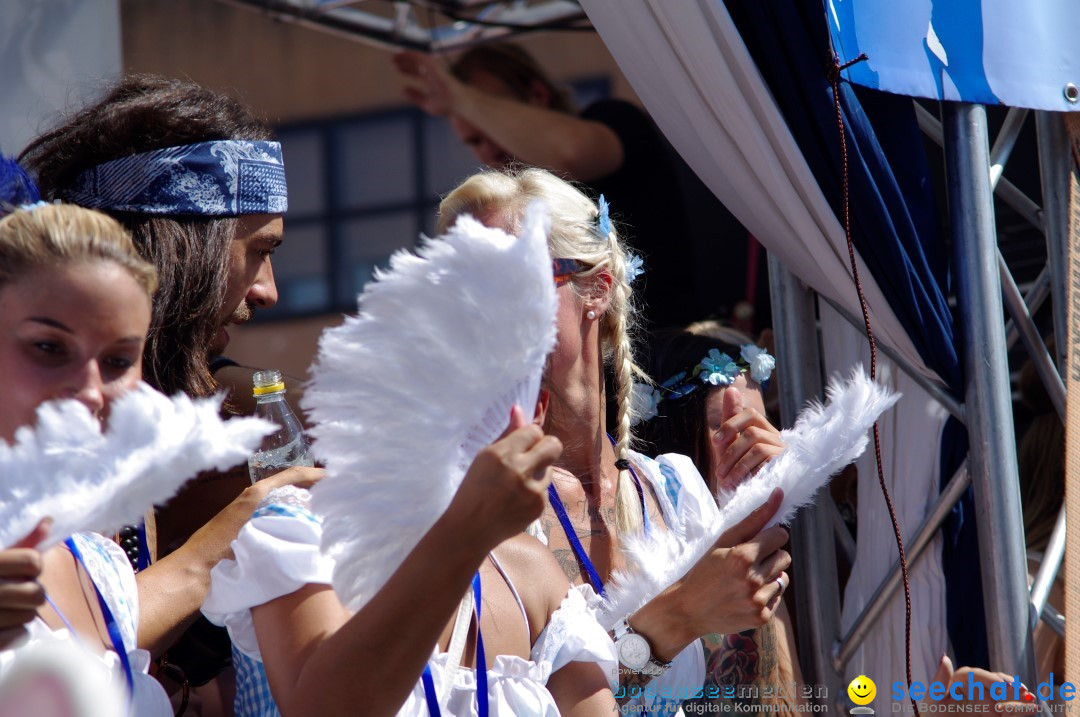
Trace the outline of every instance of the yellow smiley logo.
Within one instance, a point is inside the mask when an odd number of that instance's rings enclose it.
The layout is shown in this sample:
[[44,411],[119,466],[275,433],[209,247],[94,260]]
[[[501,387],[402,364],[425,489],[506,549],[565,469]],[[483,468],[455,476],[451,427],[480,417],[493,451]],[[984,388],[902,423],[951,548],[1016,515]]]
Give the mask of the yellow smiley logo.
[[873,701],[876,695],[876,685],[872,680],[864,675],[860,675],[850,682],[847,690],[849,697],[856,705],[864,706]]

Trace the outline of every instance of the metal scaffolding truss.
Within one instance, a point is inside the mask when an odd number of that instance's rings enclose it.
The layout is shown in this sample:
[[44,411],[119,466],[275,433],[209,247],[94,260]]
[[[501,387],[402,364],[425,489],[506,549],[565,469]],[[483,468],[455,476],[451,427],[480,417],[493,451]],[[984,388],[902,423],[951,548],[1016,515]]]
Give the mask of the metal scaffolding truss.
[[587,15],[574,0],[219,0],[226,3],[258,11],[278,21],[289,22],[380,47],[398,50],[407,49],[437,54],[454,51],[497,39],[508,39],[530,33],[552,30],[592,30]]
[[[1007,351],[1020,339],[1063,422],[1065,413],[1064,341],[1058,341],[1058,356],[1051,356],[1032,318],[1048,297],[1053,296],[1054,334],[1065,337],[1065,279],[1068,245],[1068,197],[1072,158],[1062,115],[1035,111],[1042,207],[1004,177],[1004,169],[1029,112],[1011,108],[992,146],[989,142],[985,108],[976,104],[942,102],[942,120],[916,102],[917,119],[924,133],[944,149],[960,326],[964,338],[965,396],[955,396],[943,384],[926,378],[887,347],[877,344],[903,370],[967,427],[971,449],[966,460],[947,484],[913,536],[906,536],[908,564],[914,566],[969,483],[974,487],[991,666],[1035,684],[1032,631],[1038,619],[1064,635],[1064,619],[1046,600],[1061,565],[1065,546],[1065,510],[1062,506],[1037,576],[1028,589],[1026,553],[1020,503]],[[897,593],[902,579],[898,558],[852,625],[842,634],[839,616],[840,593],[835,578],[835,506],[827,496],[822,504],[800,514],[793,529],[793,551],[803,579],[796,589],[802,663],[808,681],[837,687],[847,664]],[[807,398],[821,398],[821,355],[815,323],[815,295],[777,261],[770,258],[770,278],[778,353],[799,358],[779,365],[784,391],[780,406],[787,423]],[[997,246],[993,199],[995,195],[1046,236],[1048,262],[1023,296]],[[833,307],[862,333],[864,323],[833,303]]]

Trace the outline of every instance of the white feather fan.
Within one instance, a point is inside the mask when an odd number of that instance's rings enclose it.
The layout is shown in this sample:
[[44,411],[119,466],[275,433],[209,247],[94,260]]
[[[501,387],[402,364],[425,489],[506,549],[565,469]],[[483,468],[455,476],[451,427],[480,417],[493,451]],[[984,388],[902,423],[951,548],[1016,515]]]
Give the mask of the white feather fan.
[[549,221],[544,205],[534,204],[527,211],[520,239],[463,216],[442,239],[425,240],[416,253],[398,252],[359,298],[359,315],[323,333],[312,382],[302,399],[313,420],[314,453],[327,467],[327,477],[312,489],[314,510],[324,517],[322,549],[337,561],[332,586],[347,607],[357,611],[385,582],[449,504],[474,456],[505,430],[514,403],[531,416],[547,356],[554,346],[557,301],[546,239]]
[[707,553],[723,533],[740,522],[765,501],[776,487],[784,489],[783,501],[770,525],[789,521],[799,508],[812,502],[815,494],[835,474],[862,454],[868,442],[868,430],[881,413],[890,408],[901,396],[871,381],[858,366],[845,384],[835,378],[827,389],[828,405],[812,402],[800,414],[793,428],[780,432],[788,448],[730,493],[719,496],[720,508],[719,518],[710,526],[688,520],[669,531],[635,535],[623,541],[630,569],[615,574],[599,607],[598,620],[609,630],[618,619],[639,608],[685,575],[700,558]]
[[42,550],[76,532],[95,531],[110,532],[137,521],[155,504],[171,498],[184,482],[202,470],[228,468],[245,459],[273,427],[263,420],[250,418],[223,421],[219,414],[222,398],[195,400],[181,394],[171,399],[143,383],[111,404],[107,429],[79,402],[71,400],[49,402],[38,407],[36,426],[19,428],[13,446],[0,441],[0,547],[12,545],[29,533],[40,519],[51,516],[54,522],[48,538],[39,546]]

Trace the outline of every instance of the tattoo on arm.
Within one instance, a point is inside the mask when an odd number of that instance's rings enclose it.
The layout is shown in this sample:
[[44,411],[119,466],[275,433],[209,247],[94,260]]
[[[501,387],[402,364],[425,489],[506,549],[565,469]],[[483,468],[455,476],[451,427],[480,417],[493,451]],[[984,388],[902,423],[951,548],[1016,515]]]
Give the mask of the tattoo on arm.
[[761,628],[728,635],[711,634],[702,640],[706,666],[705,687],[716,686],[722,688],[720,694],[714,698],[703,697],[694,702],[720,704],[725,712],[733,710],[736,704],[753,705],[762,703],[762,690],[767,687],[778,688],[784,686],[779,679],[775,629],[771,621]]

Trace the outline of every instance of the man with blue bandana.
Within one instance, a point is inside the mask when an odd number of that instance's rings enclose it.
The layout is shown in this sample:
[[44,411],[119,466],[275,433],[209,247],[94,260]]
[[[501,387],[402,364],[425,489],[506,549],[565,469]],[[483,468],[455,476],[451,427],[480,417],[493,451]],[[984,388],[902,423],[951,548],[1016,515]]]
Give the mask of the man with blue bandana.
[[[43,198],[68,202],[104,211],[126,225],[142,255],[157,267],[159,283],[143,362],[145,381],[169,395],[181,391],[196,398],[211,395],[220,389],[210,370],[211,358],[223,352],[229,340],[228,327],[248,321],[256,310],[273,306],[278,299],[270,257],[281,243],[287,196],[282,150],[267,126],[238,101],[194,84],[150,76],[130,76],[119,81],[100,101],[71,115],[64,123],[33,141],[19,159],[37,178]],[[204,475],[189,490],[183,509],[160,517],[162,539],[171,532],[177,540],[161,540],[164,554],[172,544],[179,547],[150,566],[155,540],[127,538],[134,545],[128,552],[137,568],[141,607],[139,646],[158,656],[168,649],[168,663],[183,662],[181,671],[169,666],[163,670],[185,687],[207,681],[228,662],[228,642],[214,644],[214,633],[202,629],[202,639],[186,638],[178,649],[173,643],[195,620],[209,586],[209,569],[228,554],[228,546],[265,494],[285,484],[308,485],[322,475],[320,469],[294,468],[247,488],[246,474],[232,481]],[[176,513],[184,512],[187,526],[177,528]]]

